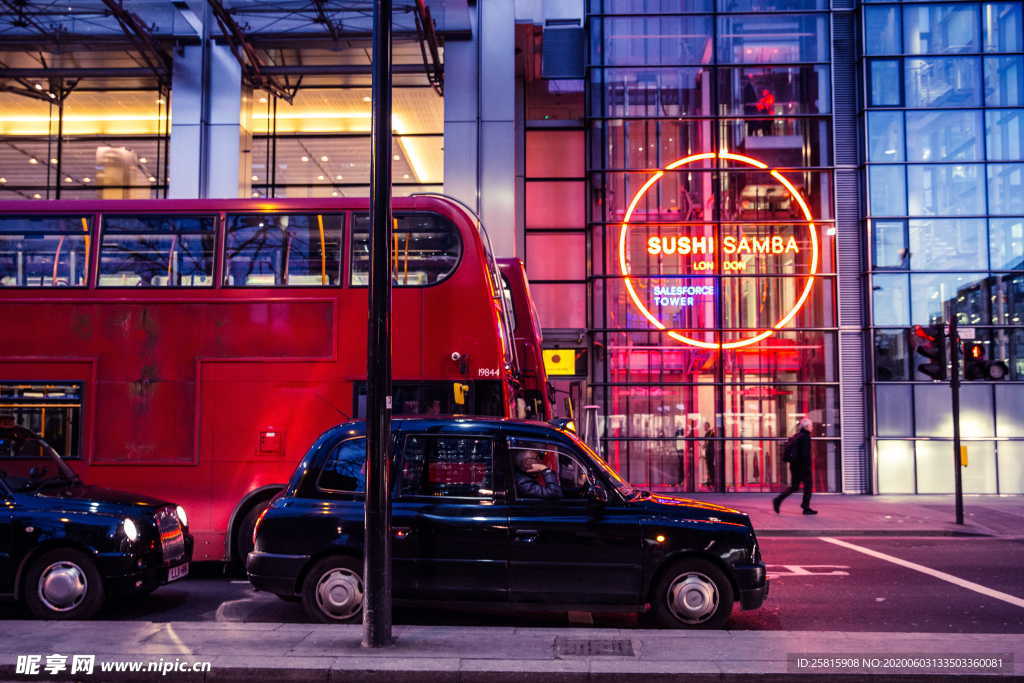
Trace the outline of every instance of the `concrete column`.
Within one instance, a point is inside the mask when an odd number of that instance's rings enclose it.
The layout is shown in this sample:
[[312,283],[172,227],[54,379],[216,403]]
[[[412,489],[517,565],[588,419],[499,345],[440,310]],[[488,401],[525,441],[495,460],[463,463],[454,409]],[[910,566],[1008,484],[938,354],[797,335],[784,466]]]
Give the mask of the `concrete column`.
[[[252,93],[243,83],[241,66],[227,46],[211,44],[205,52],[202,46],[189,46],[175,56],[171,94],[172,120],[169,156],[170,198],[224,198],[249,196],[251,167],[252,137],[250,128]],[[204,58],[209,62],[204,69]]]
[[497,257],[517,256],[516,204],[515,83],[515,4],[504,0],[481,0],[471,10],[472,39],[468,41],[451,41],[445,45],[445,192],[458,198],[476,210],[487,229]]

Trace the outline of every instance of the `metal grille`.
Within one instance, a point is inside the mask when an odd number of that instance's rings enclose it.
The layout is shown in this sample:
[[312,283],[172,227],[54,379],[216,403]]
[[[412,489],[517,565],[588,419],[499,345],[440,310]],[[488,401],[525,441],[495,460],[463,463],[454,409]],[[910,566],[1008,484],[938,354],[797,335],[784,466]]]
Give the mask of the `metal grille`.
[[556,657],[571,656],[618,656],[631,657],[635,656],[631,640],[625,639],[573,639],[561,637],[557,637],[554,644]]
[[183,558],[185,554],[185,548],[184,537],[181,526],[174,512],[169,508],[163,508],[156,513],[155,518],[160,538],[162,554],[165,562],[172,562]]
[[[842,491],[849,493],[865,493],[869,491],[869,470],[865,444],[867,439],[865,309],[865,232],[862,227],[859,126],[857,116],[856,20],[852,12],[834,12],[832,16],[833,46],[833,128],[836,168],[834,177],[836,210],[839,336],[841,435],[841,461]],[[847,7],[844,2],[836,0],[834,8]]]

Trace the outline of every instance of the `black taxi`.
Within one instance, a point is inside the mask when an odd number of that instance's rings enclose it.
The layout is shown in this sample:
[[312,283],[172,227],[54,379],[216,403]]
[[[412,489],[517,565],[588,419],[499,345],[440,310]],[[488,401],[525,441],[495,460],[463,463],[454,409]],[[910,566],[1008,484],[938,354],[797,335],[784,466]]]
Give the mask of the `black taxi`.
[[109,597],[145,593],[188,574],[193,545],[184,508],[179,505],[139,495],[86,485],[46,440],[19,426],[2,426],[0,432],[0,479],[0,598],[20,600],[35,617],[53,619],[85,619],[94,615]]
[[[650,611],[659,624],[671,627],[721,626],[737,603],[745,610],[760,607],[769,591],[766,573],[749,515],[730,508],[642,490],[630,485],[572,432],[546,423],[501,419],[393,419],[394,448],[392,506],[393,593],[396,603],[432,601],[461,606],[479,605],[551,610]],[[324,433],[302,459],[285,489],[270,504],[255,526],[253,551],[247,557],[247,574],[254,587],[292,600],[300,598],[309,617],[323,622],[346,622],[361,619],[365,483],[365,424],[349,421]]]

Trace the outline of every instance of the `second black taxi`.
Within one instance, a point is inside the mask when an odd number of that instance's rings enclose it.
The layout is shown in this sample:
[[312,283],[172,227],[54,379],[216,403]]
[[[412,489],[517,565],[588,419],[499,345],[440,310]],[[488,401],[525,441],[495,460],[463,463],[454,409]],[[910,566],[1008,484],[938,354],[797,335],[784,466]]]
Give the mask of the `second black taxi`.
[[[437,601],[460,606],[479,605],[551,610],[649,611],[666,627],[713,627],[725,624],[736,602],[745,610],[760,607],[769,591],[766,573],[749,515],[730,508],[644,491],[630,485],[570,431],[545,423],[494,419],[393,419],[394,457],[392,521],[393,592],[396,603]],[[247,558],[247,575],[255,588],[301,601],[310,618],[325,622],[349,622],[361,619],[366,447],[364,423],[350,421],[323,434],[303,458],[283,492],[273,500],[255,526],[253,551]]]

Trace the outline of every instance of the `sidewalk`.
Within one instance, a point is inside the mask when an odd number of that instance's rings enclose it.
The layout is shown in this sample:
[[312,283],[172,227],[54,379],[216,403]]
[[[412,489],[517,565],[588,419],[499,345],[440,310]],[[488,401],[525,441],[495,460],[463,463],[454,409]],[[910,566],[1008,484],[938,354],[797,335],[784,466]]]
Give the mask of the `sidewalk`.
[[903,535],[936,536],[971,535],[1024,538],[1024,496],[964,495],[965,525],[955,525],[954,495],[884,495],[878,496],[831,494],[814,494],[811,506],[820,513],[812,517],[801,514],[799,494],[791,495],[782,505],[781,514],[774,514],[771,504],[773,493],[707,494],[682,494],[697,500],[716,503],[736,508],[751,515],[758,536],[852,535]]
[[[4,636],[0,641],[0,680],[67,680],[66,674],[13,675],[17,654],[51,655],[96,654],[95,670],[91,676],[75,675],[79,681],[319,681],[453,682],[645,681],[736,681],[743,680],[802,681],[977,680],[983,677],[978,671],[938,674],[924,668],[926,657],[1003,656],[1002,670],[991,674],[1003,681],[1024,681],[1024,641],[1019,634],[981,634],[971,635],[765,631],[689,631],[626,629],[396,626],[394,647],[368,651],[360,647],[361,627],[305,624],[103,622],[100,629],[78,622],[9,621],[4,622]],[[795,657],[840,657],[877,658],[874,676],[861,672],[802,674],[795,670]],[[210,662],[207,673],[113,673],[100,671],[100,665],[114,661],[161,662]],[[913,659],[894,670],[880,670],[887,655]]]

